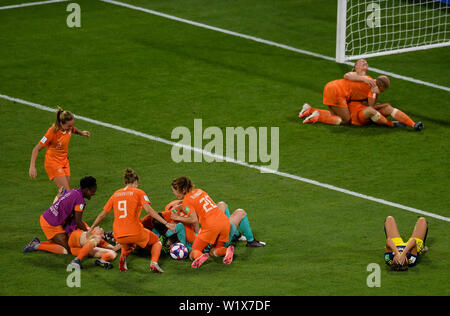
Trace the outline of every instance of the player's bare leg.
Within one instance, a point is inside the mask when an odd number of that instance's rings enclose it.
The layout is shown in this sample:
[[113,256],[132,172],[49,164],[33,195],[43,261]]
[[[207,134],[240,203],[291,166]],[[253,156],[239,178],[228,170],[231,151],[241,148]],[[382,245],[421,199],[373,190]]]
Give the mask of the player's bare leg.
[[64,247],[70,255],[70,248],[68,244],[68,239],[67,234],[63,233],[59,233],[61,234],[56,234],[50,241]]
[[350,122],[351,117],[348,108],[339,107],[333,106],[328,106],[332,115],[341,117],[342,122],[341,120],[340,125],[342,125],[349,124]]
[[428,224],[427,220],[423,217],[420,217],[417,221],[412,234],[411,238],[417,238],[423,241],[424,245],[424,251],[427,251],[428,249],[425,245],[426,240],[428,232]]
[[389,238],[396,238],[401,237],[399,232],[397,224],[393,216],[388,216],[385,221],[384,227],[386,239]]
[[389,103],[380,103],[374,105],[374,108],[380,110],[381,113],[385,116],[392,116],[394,119],[403,124],[411,127],[420,132],[423,128],[423,123],[421,122],[415,122],[406,114],[400,110],[391,106]]
[[64,191],[69,191],[70,189],[70,176],[64,176],[62,177],[54,177],[52,181],[54,182],[58,189],[58,192],[55,198],[53,203],[57,201]]
[[384,125],[392,127],[394,126],[394,122],[393,122],[389,120],[379,112],[375,109],[371,107],[366,107],[362,112],[363,117],[372,121],[376,124],[380,125]]

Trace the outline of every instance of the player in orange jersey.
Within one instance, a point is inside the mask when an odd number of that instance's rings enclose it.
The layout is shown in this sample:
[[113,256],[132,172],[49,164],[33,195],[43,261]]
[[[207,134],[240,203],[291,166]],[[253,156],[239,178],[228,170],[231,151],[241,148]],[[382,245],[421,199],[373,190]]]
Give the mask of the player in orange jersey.
[[174,200],[166,205],[164,212],[159,213],[167,222],[176,224],[176,233],[169,229],[157,221],[149,214],[144,217],[141,221],[144,227],[155,232],[161,236],[164,236],[163,249],[167,252],[174,243],[179,242],[185,245],[189,251],[192,249],[192,245],[199,230],[199,226],[198,223],[194,224],[189,224],[182,222],[187,216],[186,212],[182,208],[182,200]]
[[[364,102],[353,101],[349,103],[349,108],[352,124],[360,126],[368,124],[372,116],[377,114],[372,110],[374,109],[378,111],[382,115],[386,117],[390,116],[403,125],[409,126],[418,131],[423,129],[423,122],[415,122],[405,113],[397,108],[392,107],[389,103],[375,103],[373,109],[367,108],[368,104]],[[375,82],[367,73],[368,69],[368,65],[367,61],[363,59],[359,59],[355,64],[353,71],[345,74],[343,78],[353,81],[360,81],[365,83],[374,88]]]
[[[377,87],[374,79],[367,75],[368,68],[368,64],[366,60],[360,58],[354,65],[352,72],[349,72],[344,75],[344,79],[352,81],[364,82],[372,88]],[[307,117],[316,111],[325,111],[324,114],[329,115],[336,115],[340,117],[343,122],[350,122],[350,113],[348,109],[341,107],[337,107],[329,106],[330,111],[322,110],[316,108],[312,108],[309,104],[305,103],[302,109],[299,114],[299,118]]]
[[[110,269],[113,267],[111,263],[117,256],[117,251],[121,249],[118,243],[115,247],[104,240],[105,236],[104,231],[101,227],[97,226],[89,233],[80,229],[76,229],[72,232],[68,232],[69,236],[68,244],[69,244],[71,252],[76,258],[72,261],[70,265],[81,268],[81,261],[84,257],[89,256],[96,258],[95,265],[106,269]],[[89,226],[85,223],[86,227]]]
[[[373,106],[379,93],[381,93],[389,87],[390,81],[386,76],[379,76],[376,80],[376,87],[372,88],[364,82],[352,81],[345,79],[340,79],[329,82],[324,88],[323,97],[323,103],[329,106],[330,110],[331,111],[316,109],[305,119],[303,123],[312,123],[321,122],[326,124],[337,125],[346,124],[350,122],[350,116],[341,117],[342,115],[336,115],[336,108],[349,113],[348,104],[351,101],[362,101],[367,100],[369,106]],[[392,125],[385,117],[377,116],[373,118],[375,123],[385,125]],[[303,117],[309,114],[313,109],[307,104],[305,104],[299,117]]]
[[[355,100],[350,100],[348,103],[348,110],[341,109],[339,116],[346,122],[350,117],[350,120],[353,125],[361,126],[373,122],[384,125],[392,126],[410,126],[419,132],[423,129],[423,122],[415,122],[407,115],[402,111],[397,108],[392,107],[389,103],[374,103],[370,108],[367,101]],[[374,89],[376,86],[376,80],[375,80],[367,74],[368,69],[368,65],[367,61],[363,59],[359,59],[355,64],[353,70],[344,75],[344,79],[357,82],[362,82]],[[332,115],[323,110],[312,108],[309,104],[305,103],[299,115],[300,118],[311,115],[314,111],[318,110],[321,114]],[[386,121],[382,116],[386,117],[391,116],[395,120],[394,122]],[[331,122],[336,122],[336,119],[330,118]],[[310,122],[314,122],[315,118],[314,119]],[[304,120],[308,123],[309,121]]]
[[49,128],[44,136],[37,145],[33,148],[30,162],[29,173],[30,178],[32,179],[36,178],[37,174],[35,163],[39,153],[44,147],[47,147],[45,157],[44,166],[50,180],[54,182],[57,187],[59,192],[63,190],[70,191],[70,168],[68,156],[68,151],[70,139],[72,134],[78,134],[83,136],[90,137],[90,131],[82,131],[74,127],[74,118],[73,114],[58,107],[56,114],[56,122]]
[[164,271],[159,267],[158,262],[162,246],[157,235],[145,228],[144,228],[139,218],[143,207],[154,218],[159,221],[170,229],[175,231],[175,225],[168,222],[159,215],[150,205],[150,200],[143,190],[138,189],[139,179],[138,175],[132,169],[126,168],[124,176],[124,181],[125,187],[116,191],[110,198],[102,211],[92,225],[88,232],[97,226],[108,214],[114,208],[114,215],[113,230],[115,241],[121,245],[121,255],[119,263],[119,268],[122,272],[128,270],[126,262],[127,257],[132,251],[136,245],[142,248],[151,247],[151,259],[150,270],[156,273],[161,273]]
[[[224,213],[214,202],[206,192],[200,189],[194,189],[194,185],[189,178],[183,176],[172,181],[172,190],[174,194],[178,199],[183,200],[182,206],[188,215],[182,222],[189,224],[194,224],[199,221],[200,226],[200,230],[195,239],[190,253],[190,257],[193,261],[192,268],[198,268],[209,258],[210,254],[214,256],[224,257],[223,264],[229,264],[233,261],[234,246],[224,247],[224,244],[229,241],[230,226],[230,222],[228,218]],[[210,253],[202,253],[209,243],[212,245]]]

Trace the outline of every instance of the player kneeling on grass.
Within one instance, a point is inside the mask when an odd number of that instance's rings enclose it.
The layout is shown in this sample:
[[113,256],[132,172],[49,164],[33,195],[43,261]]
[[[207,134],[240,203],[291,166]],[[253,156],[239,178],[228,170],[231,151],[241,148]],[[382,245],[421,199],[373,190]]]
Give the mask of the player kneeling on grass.
[[[198,268],[209,258],[210,254],[214,256],[223,257],[223,264],[229,264],[233,261],[234,246],[225,247],[224,245],[229,241],[229,235],[231,226],[229,220],[224,213],[214,202],[206,192],[200,189],[194,189],[194,185],[188,177],[180,177],[172,181],[172,190],[174,194],[178,199],[183,200],[182,206],[187,214],[184,222],[191,224],[200,223],[200,230],[195,238],[190,255],[191,260],[194,260],[192,264],[192,268]],[[203,251],[210,243],[212,246],[210,253],[203,253]]]
[[114,208],[114,213],[113,232],[115,241],[121,245],[121,254],[119,262],[119,267],[120,271],[128,271],[126,260],[128,256],[134,249],[136,245],[142,248],[151,248],[151,258],[150,271],[157,273],[164,273],[158,264],[162,246],[158,236],[144,227],[139,219],[142,209],[146,210],[151,216],[165,225],[171,230],[175,230],[175,225],[167,222],[150,206],[150,201],[146,193],[142,190],[138,189],[139,181],[138,175],[131,169],[127,168],[124,175],[124,181],[125,187],[116,191],[110,198],[102,211],[98,216],[88,231],[91,232],[109,213]]
[[[353,81],[345,79],[341,79],[330,82],[325,86],[323,94],[323,103],[329,106],[330,111],[312,108],[309,104],[305,103],[299,115],[300,118],[307,116],[303,123],[313,123],[320,122],[332,125],[339,125],[346,124],[350,122],[354,125],[361,126],[372,122],[379,125],[384,125],[393,127],[409,125],[419,132],[424,128],[422,122],[415,123],[406,114],[387,103],[376,103],[379,94],[385,91],[390,85],[390,79],[386,76],[379,76],[375,81],[375,87],[371,87],[367,83],[360,81]],[[399,121],[390,121],[385,116],[391,116]],[[348,113],[345,116],[342,112]]]
[[56,254],[68,254],[70,250],[68,243],[68,236],[66,231],[63,226],[70,223],[81,230],[86,231],[87,227],[82,220],[83,213],[85,209],[86,203],[85,199],[89,200],[96,194],[97,188],[96,178],[90,177],[85,177],[80,180],[80,188],[69,191],[62,196],[48,209],[40,216],[40,225],[48,241],[41,241],[36,237],[27,245],[22,250],[23,253],[31,252],[36,250],[50,252]]
[[415,266],[418,262],[419,256],[424,254],[429,249],[425,246],[428,230],[428,224],[425,218],[421,216],[417,221],[413,233],[406,244],[401,237],[394,217],[388,216],[385,221],[384,227],[386,238],[386,246],[384,255],[386,264],[394,271],[404,271],[411,267]]
[[70,232],[71,227],[67,227],[65,228],[69,235],[69,244],[71,253],[77,257],[72,261],[70,265],[76,267],[81,268],[81,261],[84,257],[88,256],[96,258],[95,265],[106,269],[110,269],[113,267],[111,263],[117,256],[117,251],[120,250],[120,245],[113,246],[104,240],[105,236],[103,228],[96,226],[91,233],[77,229]]

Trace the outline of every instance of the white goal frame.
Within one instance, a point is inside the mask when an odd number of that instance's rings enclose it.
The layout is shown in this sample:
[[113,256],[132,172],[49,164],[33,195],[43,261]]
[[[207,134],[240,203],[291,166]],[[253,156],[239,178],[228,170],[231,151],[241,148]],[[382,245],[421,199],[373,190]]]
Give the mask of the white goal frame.
[[[347,4],[349,0],[338,0],[337,21],[336,46],[336,62],[343,63],[350,60],[354,60],[362,58],[367,58],[385,55],[401,53],[413,51],[429,49],[439,47],[450,46],[450,16],[445,15],[445,21],[443,25],[444,31],[444,40],[440,39],[435,43],[413,45],[415,44],[403,45],[403,47],[385,49],[378,51],[367,51],[355,53],[347,51],[349,33],[347,35],[348,22],[347,11],[348,7]],[[371,1],[365,0],[366,2],[377,3],[390,0],[375,0]],[[446,13],[450,14],[450,4],[447,4]],[[445,6],[446,0],[441,0],[442,6]],[[407,2],[412,0],[402,0]],[[438,3],[439,3],[439,0],[434,0]]]

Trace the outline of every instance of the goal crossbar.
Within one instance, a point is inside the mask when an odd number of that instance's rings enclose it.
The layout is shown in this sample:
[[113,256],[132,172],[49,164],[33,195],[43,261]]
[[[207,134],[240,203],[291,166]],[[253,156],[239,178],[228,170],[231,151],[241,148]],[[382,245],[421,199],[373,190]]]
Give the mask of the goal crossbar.
[[392,54],[450,46],[450,5],[439,0],[338,0],[336,44],[336,61],[342,63],[346,61]]

